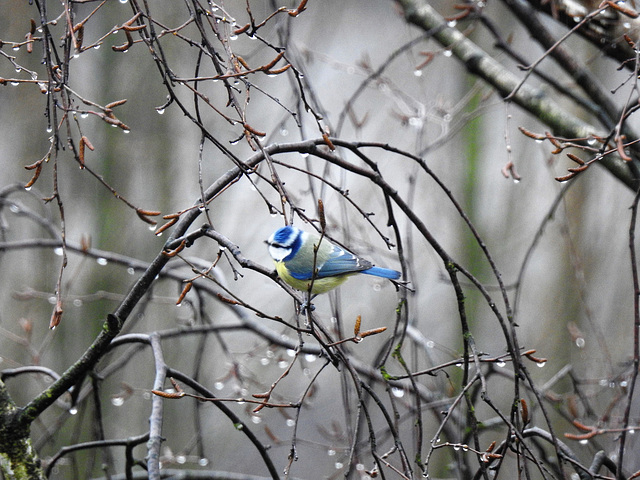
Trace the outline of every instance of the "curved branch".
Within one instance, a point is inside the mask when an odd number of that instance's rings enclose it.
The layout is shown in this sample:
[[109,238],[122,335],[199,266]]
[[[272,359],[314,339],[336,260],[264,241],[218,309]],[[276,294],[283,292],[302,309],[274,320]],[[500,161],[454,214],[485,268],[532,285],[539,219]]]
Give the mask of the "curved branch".
[[[469,72],[481,78],[491,85],[503,97],[508,98],[532,114],[542,122],[551,128],[556,135],[568,138],[587,138],[593,135],[607,137],[606,133],[574,116],[546,95],[543,90],[522,82],[519,78],[456,29],[448,26],[444,18],[440,15],[424,0],[396,0],[403,10],[407,21],[428,32],[432,32],[435,39],[446,48],[450,48],[452,52],[466,67]],[[606,156],[599,162],[628,187],[635,192],[640,185],[640,180],[633,173],[627,163],[619,157]]]

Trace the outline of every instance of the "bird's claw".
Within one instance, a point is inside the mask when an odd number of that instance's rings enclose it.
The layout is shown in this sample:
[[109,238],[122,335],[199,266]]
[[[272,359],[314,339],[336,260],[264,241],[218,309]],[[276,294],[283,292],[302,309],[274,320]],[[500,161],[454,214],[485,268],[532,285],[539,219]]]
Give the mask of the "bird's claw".
[[307,309],[311,312],[315,311],[315,307],[312,303],[304,301],[300,306],[300,309],[301,315],[305,316],[307,313]]

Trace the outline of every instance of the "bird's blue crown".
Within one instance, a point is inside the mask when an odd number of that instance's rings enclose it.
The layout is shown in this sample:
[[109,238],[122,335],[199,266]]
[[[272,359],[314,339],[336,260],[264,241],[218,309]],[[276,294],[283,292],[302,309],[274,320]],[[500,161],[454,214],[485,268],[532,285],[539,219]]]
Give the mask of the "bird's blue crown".
[[301,232],[298,228],[290,226],[280,227],[273,235],[272,243],[285,247],[291,247]]

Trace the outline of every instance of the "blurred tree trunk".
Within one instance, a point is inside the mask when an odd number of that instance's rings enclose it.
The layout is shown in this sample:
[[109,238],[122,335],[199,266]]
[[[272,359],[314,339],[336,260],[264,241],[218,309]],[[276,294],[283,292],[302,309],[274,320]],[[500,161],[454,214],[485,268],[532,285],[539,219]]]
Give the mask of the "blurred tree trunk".
[[23,421],[20,409],[15,405],[8,392],[4,381],[0,380],[0,466],[4,480],[30,480],[45,479],[36,450],[33,446],[30,436],[30,425]]

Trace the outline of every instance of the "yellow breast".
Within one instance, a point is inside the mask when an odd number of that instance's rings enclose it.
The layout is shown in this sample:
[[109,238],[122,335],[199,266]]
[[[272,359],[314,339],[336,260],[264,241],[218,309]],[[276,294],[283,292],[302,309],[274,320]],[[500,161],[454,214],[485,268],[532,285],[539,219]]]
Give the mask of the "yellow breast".
[[[324,293],[342,284],[348,279],[349,275],[342,275],[340,276],[335,276],[315,279],[313,282],[313,286],[311,292],[313,295]],[[274,262],[275,264],[278,275],[282,280],[294,288],[304,292],[308,291],[311,281],[307,280],[300,280],[291,276],[284,262]]]

